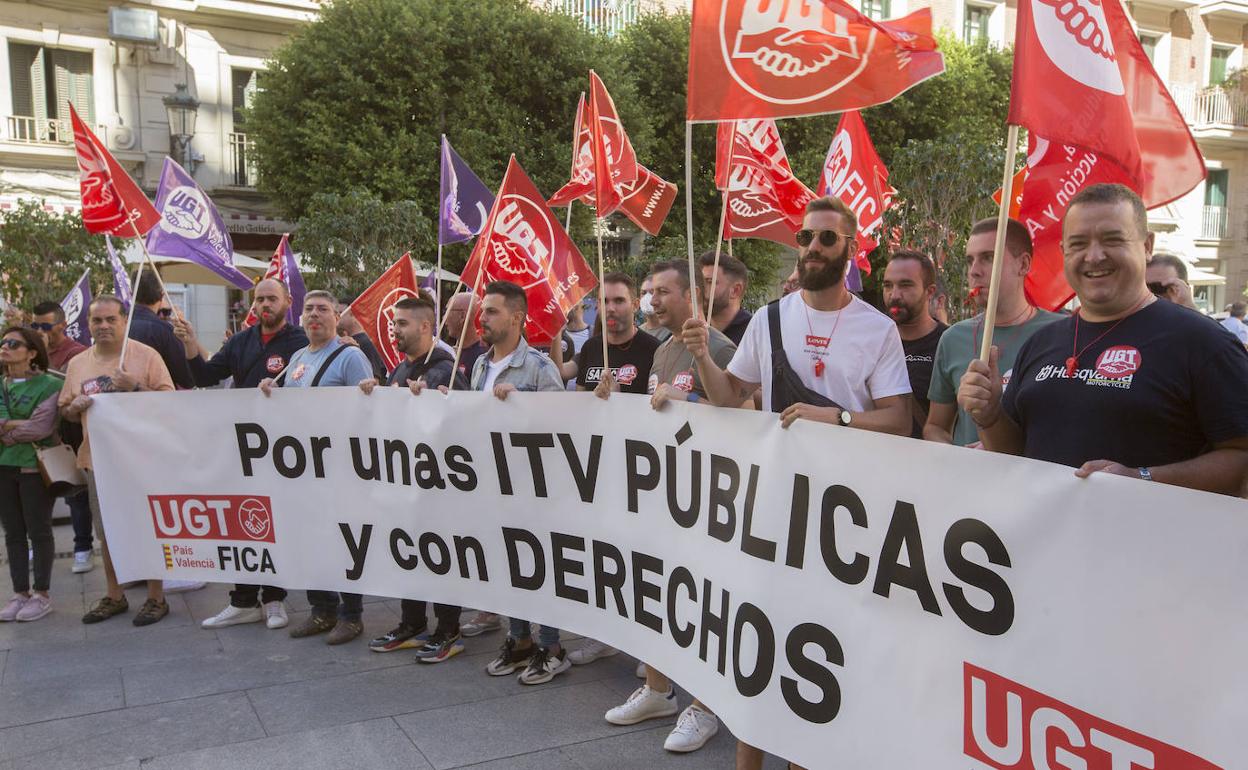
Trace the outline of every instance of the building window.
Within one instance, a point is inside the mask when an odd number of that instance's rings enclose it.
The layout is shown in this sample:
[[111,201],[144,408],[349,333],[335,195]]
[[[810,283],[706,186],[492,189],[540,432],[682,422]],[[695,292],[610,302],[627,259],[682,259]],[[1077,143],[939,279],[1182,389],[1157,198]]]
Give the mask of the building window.
[[1156,50],[1160,40],[1160,36],[1155,34],[1150,33],[1140,32],[1138,36],[1141,45],[1146,55],[1150,62],[1156,65]]
[[1204,204],[1202,220],[1202,239],[1222,239],[1227,237],[1229,217],[1228,198],[1229,171],[1225,169],[1208,169],[1205,183]]
[[992,12],[992,8],[970,4],[966,4],[964,10],[963,39],[967,44],[985,43],[989,42],[989,23]]
[[247,110],[253,106],[255,97],[261,87],[263,72],[254,70],[232,69],[232,107],[234,130],[229,136],[230,168],[233,177],[232,181],[235,186],[246,187],[255,187],[257,178],[257,171],[254,154],[254,146],[246,131]]
[[552,10],[569,14],[577,18],[592,31],[610,35],[615,35],[639,19],[644,6],[655,9],[661,6],[655,3],[643,3],[643,0],[548,0],[548,7]]
[[85,122],[94,124],[92,53],[60,49],[30,44],[10,42],[8,46],[13,114],[8,117],[8,136],[12,141],[69,143],[73,140],[69,109],[71,102]]
[[1208,84],[1214,86],[1224,84],[1230,69],[1229,64],[1235,49],[1231,46],[1214,45],[1211,49]]
[[862,0],[862,12],[867,16],[873,19],[880,20],[889,18],[891,15],[891,0]]

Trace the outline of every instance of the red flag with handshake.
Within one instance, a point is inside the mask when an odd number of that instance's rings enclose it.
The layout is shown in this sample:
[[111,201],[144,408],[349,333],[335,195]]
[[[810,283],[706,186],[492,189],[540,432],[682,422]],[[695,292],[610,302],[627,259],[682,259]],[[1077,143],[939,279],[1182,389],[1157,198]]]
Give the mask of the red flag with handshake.
[[875,234],[882,223],[884,211],[889,208],[896,192],[888,183],[889,172],[877,153],[860,113],[852,111],[842,114],[824,164],[817,191],[820,196],[833,196],[843,201],[857,216],[857,250],[854,263],[867,275],[872,271],[868,255],[879,245]]
[[486,227],[478,237],[473,251],[462,272],[465,281],[472,280],[480,296],[486,284],[493,281],[506,281],[519,285],[525,290],[528,306],[526,337],[531,344],[542,345],[549,343],[566,323],[566,313],[598,284],[593,271],[545,203],[539,191],[518,163],[513,154]]
[[759,238],[777,242],[796,248],[795,234],[801,227],[806,206],[815,196],[793,173],[774,120],[740,120],[718,124],[717,140],[716,185],[728,199],[722,235],[723,239],[744,238]]
[[415,271],[409,253],[405,253],[350,305],[350,312],[360,323],[364,331],[381,354],[389,371],[394,371],[405,355],[397,349],[393,334],[392,323],[394,305],[402,299],[418,297],[419,289]]
[[913,86],[944,71],[944,61],[933,36],[930,9],[924,8],[900,19],[875,22],[842,0],[694,0],[690,42],[687,118],[692,121],[719,121],[728,119],[793,117],[858,109],[886,102]]
[[1019,0],[1009,121],[1055,143],[1079,147],[1118,164],[1130,179],[1127,184],[1138,192],[1149,208],[1167,204],[1193,189],[1205,176],[1203,159],[1185,121],[1142,48],[1118,0]]
[[80,180],[83,224],[89,232],[120,237],[139,237],[144,235],[160,222],[160,215],[135,183],[89,128],[84,124],[71,104],[70,109]]

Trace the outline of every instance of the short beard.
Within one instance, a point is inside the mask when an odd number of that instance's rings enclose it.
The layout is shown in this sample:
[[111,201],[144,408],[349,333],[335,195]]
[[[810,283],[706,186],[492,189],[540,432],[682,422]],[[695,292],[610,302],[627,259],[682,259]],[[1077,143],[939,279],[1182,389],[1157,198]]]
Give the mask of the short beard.
[[797,264],[798,274],[798,282],[802,289],[810,291],[818,291],[830,288],[837,285],[843,280],[848,262],[848,253],[846,252],[839,257],[827,259],[828,267],[818,270],[808,270],[805,265],[805,260],[799,256]]
[[922,305],[917,305],[913,307],[902,305],[890,305],[888,309],[890,317],[898,324],[906,324],[911,323],[920,317],[922,313]]

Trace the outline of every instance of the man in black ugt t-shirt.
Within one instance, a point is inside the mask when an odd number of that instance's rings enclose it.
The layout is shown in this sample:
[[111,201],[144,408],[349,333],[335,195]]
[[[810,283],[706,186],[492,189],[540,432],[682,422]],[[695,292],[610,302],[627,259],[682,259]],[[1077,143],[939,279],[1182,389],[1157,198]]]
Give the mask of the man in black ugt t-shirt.
[[[1038,330],[1021,348],[1003,402],[1004,411],[1024,431],[1024,456],[1077,467],[1090,460],[1109,459],[1131,468],[1149,468],[1188,460],[1208,451],[1216,443],[1248,436],[1248,352],[1212,320],[1172,303],[1155,301],[1119,322],[1078,323],[1079,349],[1075,348],[1075,317],[1064,319]],[[1067,361],[1077,349],[1079,353],[1073,376],[1067,376]]]
[[[912,340],[902,339],[908,375],[912,390],[912,396],[922,409],[924,418],[930,407],[929,391],[938,343],[948,326],[937,321],[934,329],[925,336]],[[922,422],[919,415],[915,415],[915,431],[911,432],[913,438],[922,438]]]
[[[604,277],[602,290],[604,303],[601,314],[604,320],[609,359],[608,364],[611,377],[621,392],[643,394],[648,393],[648,379],[655,353],[661,343],[655,338],[640,332],[635,323],[635,316],[639,302],[632,279],[623,273],[610,273]],[[576,356],[578,389],[592,391],[598,387],[603,378],[603,341],[601,333],[586,342]]]
[[[642,333],[635,333],[627,342],[622,344],[608,343],[608,351],[611,375],[619,385],[621,392],[647,394],[647,380],[655,353],[661,343],[652,336]],[[586,343],[576,357],[578,368],[577,389],[593,391],[601,380],[603,355],[601,337],[594,337]]]

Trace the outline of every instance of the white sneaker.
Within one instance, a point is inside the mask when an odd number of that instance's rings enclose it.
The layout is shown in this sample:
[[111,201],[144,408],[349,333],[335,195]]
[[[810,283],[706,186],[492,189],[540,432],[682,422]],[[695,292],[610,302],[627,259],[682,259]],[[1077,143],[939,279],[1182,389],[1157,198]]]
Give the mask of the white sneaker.
[[279,629],[288,625],[288,616],[283,601],[278,600],[266,603],[263,606],[266,624],[269,629]]
[[641,661],[639,661],[635,670],[635,674],[636,678],[641,679],[645,679],[647,675],[647,667],[645,663]]
[[671,752],[686,753],[699,749],[718,732],[718,720],[715,715],[691,705],[680,714],[675,727],[664,742],[664,749]]
[[166,594],[194,591],[202,589],[207,585],[202,581],[172,580],[167,580],[163,582],[163,589]]
[[242,608],[229,605],[216,615],[201,622],[201,627],[207,629],[221,628],[241,624],[259,622],[264,619],[264,613],[260,607]]
[[586,665],[599,659],[609,657],[618,654],[618,650],[601,642],[591,639],[587,639],[585,644],[567,654],[569,661],[574,665]]
[[85,573],[91,571],[94,567],[93,555],[91,551],[80,551],[74,553],[74,563],[72,567],[72,573],[77,574]]
[[624,704],[615,707],[606,712],[605,718],[609,723],[622,726],[635,724],[646,720],[671,716],[677,713],[678,709],[674,688],[670,688],[666,694],[655,691],[647,685],[643,685],[633,692]]

